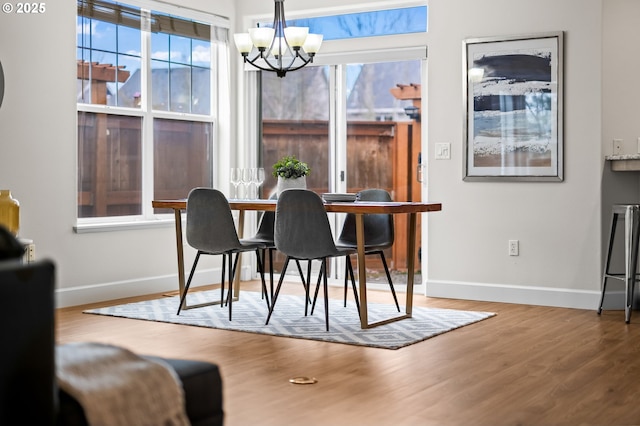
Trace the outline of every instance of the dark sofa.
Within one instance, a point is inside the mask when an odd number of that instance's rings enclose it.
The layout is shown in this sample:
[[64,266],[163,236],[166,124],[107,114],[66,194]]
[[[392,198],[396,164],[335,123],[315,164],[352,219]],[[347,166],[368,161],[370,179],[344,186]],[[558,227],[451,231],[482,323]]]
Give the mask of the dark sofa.
[[[50,261],[41,261],[25,264],[8,256],[2,248],[4,237],[0,236],[0,312],[3,346],[0,350],[0,425],[87,425],[82,407],[69,395],[57,388],[55,376],[55,346],[54,303],[55,265]],[[193,426],[223,425],[222,383],[218,366],[207,362],[161,358],[173,367],[182,382],[186,403],[186,413]]]

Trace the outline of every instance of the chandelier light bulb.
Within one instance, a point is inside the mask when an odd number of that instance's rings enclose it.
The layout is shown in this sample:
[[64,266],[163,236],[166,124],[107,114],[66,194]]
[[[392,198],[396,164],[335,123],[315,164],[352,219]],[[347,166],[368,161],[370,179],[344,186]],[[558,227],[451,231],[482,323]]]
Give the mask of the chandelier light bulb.
[[309,54],[314,54],[318,52],[321,46],[323,39],[323,34],[315,34],[311,33],[308,34],[302,47],[305,52]]
[[249,33],[238,33],[234,35],[234,39],[236,47],[240,53],[245,54],[250,53],[253,47],[253,43]]
[[275,30],[271,28],[262,28],[258,27],[248,29],[252,43],[259,49],[265,49],[271,46],[272,41],[274,37]]
[[287,41],[290,47],[294,48],[298,48],[302,47],[306,39],[309,32],[309,27],[285,27],[284,30],[284,34]]

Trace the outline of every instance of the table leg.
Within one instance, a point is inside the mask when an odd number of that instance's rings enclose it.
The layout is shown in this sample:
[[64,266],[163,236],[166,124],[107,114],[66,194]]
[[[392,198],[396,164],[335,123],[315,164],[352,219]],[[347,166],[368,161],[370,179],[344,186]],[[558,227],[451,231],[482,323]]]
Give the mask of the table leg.
[[360,307],[361,329],[371,328],[412,317],[413,294],[415,265],[417,213],[410,213],[407,241],[407,247],[408,265],[407,277],[405,314],[383,320],[373,323],[368,323],[367,310],[366,277],[364,247],[364,220],[362,214],[356,214],[356,234],[358,249],[358,271],[360,294]]
[[[174,209],[175,223],[176,245],[177,252],[178,274],[179,294],[181,298],[183,294],[185,289],[184,257],[183,246],[183,240],[181,218],[181,209]],[[185,305],[186,307],[186,300]]]
[[409,216],[409,232],[407,244],[408,264],[406,295],[406,313],[410,318],[412,314],[413,294],[415,267],[416,243],[417,238],[416,234],[417,222],[417,214],[412,212]]
[[364,246],[364,214],[355,214],[356,224],[357,257],[358,265],[359,292],[360,301],[359,305],[360,311],[361,328],[364,329],[369,328],[368,320],[367,299],[366,276],[365,251]]
[[[234,301],[240,297],[240,279],[242,267],[242,257],[243,253],[238,253],[238,261],[236,273],[233,284],[234,292],[235,296]],[[238,228],[240,232],[240,238],[244,237],[245,230],[244,227],[245,217],[244,210],[239,210]]]

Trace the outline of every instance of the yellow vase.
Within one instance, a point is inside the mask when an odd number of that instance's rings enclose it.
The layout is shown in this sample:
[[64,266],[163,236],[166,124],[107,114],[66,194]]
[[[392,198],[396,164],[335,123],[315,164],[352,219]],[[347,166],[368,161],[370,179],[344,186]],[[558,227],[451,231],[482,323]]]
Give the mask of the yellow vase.
[[0,225],[3,225],[8,228],[11,233],[15,236],[17,236],[19,229],[19,201],[11,197],[11,190],[0,190]]

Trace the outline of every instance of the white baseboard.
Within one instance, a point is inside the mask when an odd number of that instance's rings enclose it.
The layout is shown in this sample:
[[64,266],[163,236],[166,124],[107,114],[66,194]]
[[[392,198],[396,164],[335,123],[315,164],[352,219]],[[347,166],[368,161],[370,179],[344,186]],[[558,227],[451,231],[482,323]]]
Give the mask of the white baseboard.
[[[174,274],[136,279],[67,288],[56,289],[56,307],[61,308],[103,302],[125,298],[178,290],[178,276]],[[220,283],[221,268],[197,270],[190,287],[195,288],[207,285]],[[252,280],[251,266],[242,266],[241,280]],[[388,290],[388,284],[369,284],[368,288],[372,290]],[[332,286],[343,286],[343,280],[330,279],[328,283]],[[424,294],[424,286],[417,284],[414,288],[414,294]],[[406,291],[406,285],[396,285],[396,292],[401,293]],[[295,281],[299,279],[295,273],[287,277],[287,281]],[[276,273],[273,279],[277,281],[280,277]]]
[[[57,308],[88,304],[156,293],[174,291],[178,291],[178,281],[177,274],[151,277],[140,279],[103,283],[91,285],[57,289],[55,295]],[[199,270],[195,273],[191,287],[195,288],[201,286],[220,283],[221,268]],[[250,266],[242,267],[241,280],[250,280]]]
[[[545,306],[581,309],[596,310],[600,300],[601,291],[577,290],[562,288],[534,287],[494,284],[433,280],[428,280],[426,287],[426,296],[431,297],[485,301]],[[606,292],[604,309],[623,309],[624,303],[624,292],[616,291]]]
[[[527,287],[507,285],[437,280],[429,280],[425,286],[419,284],[414,286],[414,294],[425,294],[430,297],[497,302],[596,310],[600,299],[600,291],[577,290],[558,288],[536,287]],[[56,306],[60,308],[95,303],[162,292],[175,291],[179,288],[176,274],[160,276],[60,289],[56,290]],[[192,285],[193,289],[200,286],[220,283],[220,268],[196,271]],[[608,291],[605,300],[604,309],[624,309],[624,291]],[[242,269],[241,280],[251,280],[250,267],[245,265]],[[387,284],[372,284],[367,287],[374,290],[388,290]],[[406,286],[397,284],[396,289],[398,293],[406,292]],[[343,285],[341,280],[330,280],[331,286],[339,286]]]

